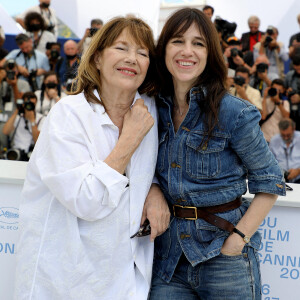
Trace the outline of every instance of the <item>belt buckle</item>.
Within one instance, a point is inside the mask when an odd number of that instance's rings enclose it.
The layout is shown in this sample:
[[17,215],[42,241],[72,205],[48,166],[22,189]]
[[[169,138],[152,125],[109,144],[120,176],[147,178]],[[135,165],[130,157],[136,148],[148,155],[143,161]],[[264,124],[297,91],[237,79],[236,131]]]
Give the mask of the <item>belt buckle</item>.
[[195,213],[195,217],[193,218],[185,218],[183,219],[192,220],[196,220],[198,219],[197,212],[197,207],[185,206],[177,205],[173,205],[173,209],[174,215],[176,218],[175,207],[184,208],[189,208],[194,209]]

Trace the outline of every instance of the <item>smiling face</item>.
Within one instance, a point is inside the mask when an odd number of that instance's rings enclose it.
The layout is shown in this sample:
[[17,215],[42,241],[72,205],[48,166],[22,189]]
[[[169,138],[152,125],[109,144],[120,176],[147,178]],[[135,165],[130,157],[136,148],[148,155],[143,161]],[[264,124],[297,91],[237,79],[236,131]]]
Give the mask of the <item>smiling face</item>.
[[95,56],[95,61],[97,68],[100,72],[101,84],[102,88],[127,90],[132,92],[137,90],[143,82],[146,76],[150,61],[148,49],[141,45],[138,45],[133,39],[127,29],[124,29],[120,35],[116,39],[111,46],[107,47],[99,54]]
[[173,79],[174,86],[182,84],[191,88],[205,69],[207,60],[207,54],[206,43],[195,24],[192,24],[184,33],[179,36],[175,36],[169,40],[166,47],[165,62],[168,70],[171,74]]

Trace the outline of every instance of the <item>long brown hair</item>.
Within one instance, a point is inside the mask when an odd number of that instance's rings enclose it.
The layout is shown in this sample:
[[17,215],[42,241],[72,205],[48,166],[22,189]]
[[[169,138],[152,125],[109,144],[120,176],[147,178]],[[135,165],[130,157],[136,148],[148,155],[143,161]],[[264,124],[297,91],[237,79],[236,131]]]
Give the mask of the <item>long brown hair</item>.
[[[213,130],[218,124],[218,114],[221,100],[226,92],[226,83],[227,71],[220,45],[218,34],[212,22],[204,13],[197,9],[193,8],[184,8],[175,12],[166,22],[159,37],[156,49],[157,61],[157,67],[158,79],[156,83],[156,88],[159,93],[166,96],[174,96],[174,90],[172,76],[166,66],[165,62],[166,46],[170,39],[174,37],[182,34],[187,31],[192,24],[196,25],[199,31],[205,40],[208,53],[206,67],[196,82],[195,86],[205,88],[205,100],[199,103],[201,111],[205,116],[205,122],[207,138],[206,141],[210,139]],[[189,101],[188,94],[187,101]]]
[[72,90],[69,94],[77,94],[84,92],[85,97],[89,102],[100,103],[99,99],[94,94],[95,88],[101,95],[101,80],[100,71],[98,70],[94,61],[95,55],[102,52],[105,48],[110,47],[119,36],[124,29],[128,29],[128,31],[136,43],[145,47],[149,50],[150,64],[144,81],[139,88],[138,91],[142,93],[152,94],[154,90],[155,64],[154,60],[155,54],[155,47],[151,29],[143,20],[132,17],[117,17],[108,22],[100,29],[97,32],[93,37],[90,46],[82,58],[78,69],[78,73],[73,83]]

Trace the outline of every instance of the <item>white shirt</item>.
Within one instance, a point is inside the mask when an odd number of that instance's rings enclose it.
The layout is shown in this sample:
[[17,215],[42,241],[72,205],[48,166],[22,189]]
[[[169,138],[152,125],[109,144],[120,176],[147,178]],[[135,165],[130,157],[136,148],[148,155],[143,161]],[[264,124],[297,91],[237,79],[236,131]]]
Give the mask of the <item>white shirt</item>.
[[[24,117],[20,117],[18,114],[14,122],[15,133],[14,137],[12,141],[12,148],[24,150],[27,153],[29,150],[30,146],[34,144],[34,142],[32,134],[32,127],[30,121],[26,120]],[[44,121],[45,118],[42,114],[36,113],[35,124],[36,122],[39,131],[41,131]]]
[[[142,96],[156,123],[143,140],[133,155],[126,169],[126,176],[122,175],[103,162],[115,146],[119,135],[118,127],[113,124],[101,105],[88,103],[82,94],[74,96],[68,96],[59,101],[50,111],[29,162],[20,207],[20,239],[17,249],[17,262],[15,299],[41,299],[45,300],[80,299],[123,300],[127,299],[146,300],[150,285],[153,256],[153,245],[148,236],[139,238],[129,239],[139,228],[144,202],[152,182],[155,169],[158,143],[157,132],[157,114],[154,100],[146,96]],[[135,99],[141,98],[137,92]]]
[[[38,50],[43,53],[46,54],[46,44],[49,42],[56,42],[57,40],[53,33],[50,32],[46,30],[42,31],[39,31],[39,34],[38,34],[40,38],[37,46],[36,50]],[[29,32],[26,32],[27,36],[31,38],[33,43],[34,43],[34,37],[33,33]]]

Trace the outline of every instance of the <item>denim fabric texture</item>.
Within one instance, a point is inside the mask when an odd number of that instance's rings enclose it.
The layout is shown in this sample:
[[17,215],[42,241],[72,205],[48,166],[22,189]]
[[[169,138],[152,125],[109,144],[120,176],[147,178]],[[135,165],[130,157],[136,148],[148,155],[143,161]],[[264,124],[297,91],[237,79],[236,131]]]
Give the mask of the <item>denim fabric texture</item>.
[[152,280],[152,286],[150,292],[150,300],[199,300],[257,300],[261,299],[261,290],[260,288],[261,278],[259,266],[259,259],[256,250],[251,247],[244,247],[242,255],[234,256],[228,256],[221,254],[213,258],[194,267],[187,261],[184,255],[182,255],[171,280],[167,285],[158,275],[154,274]]
[[[173,106],[171,98],[159,97],[158,101],[160,122],[159,127],[159,151],[156,171],[158,180],[171,209],[174,204],[186,206],[207,207],[227,203],[244,194],[247,189],[247,177],[249,191],[254,194],[261,192],[281,195],[285,195],[285,186],[283,176],[276,160],[270,151],[259,126],[260,114],[256,107],[245,101],[228,94],[225,95],[221,101],[219,113],[219,126],[213,131],[213,135],[209,142],[200,148],[201,141],[205,134],[203,118],[199,106],[204,97],[203,91],[194,87],[190,92],[189,110],[184,120],[175,134],[171,116]],[[222,246],[229,233],[200,219],[195,220],[187,220],[171,217],[171,221],[168,229],[164,234],[155,239],[155,248],[153,272],[166,282],[170,282],[177,264],[183,252],[190,264],[194,267],[219,255]],[[216,214],[236,225],[251,204],[244,200],[240,208]],[[260,243],[260,235],[257,231],[252,237],[248,246],[258,250]]]

